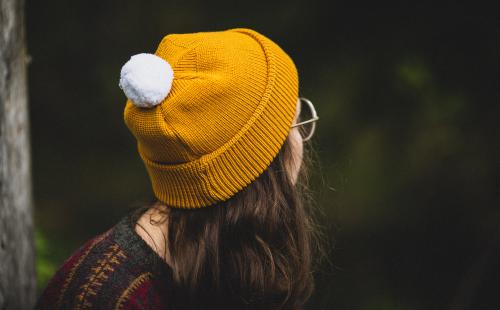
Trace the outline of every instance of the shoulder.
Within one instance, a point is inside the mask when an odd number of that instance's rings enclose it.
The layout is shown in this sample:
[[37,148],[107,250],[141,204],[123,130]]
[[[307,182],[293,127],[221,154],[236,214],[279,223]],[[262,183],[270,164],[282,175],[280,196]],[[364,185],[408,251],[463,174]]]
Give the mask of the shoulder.
[[128,218],[124,218],[120,223],[106,232],[88,241],[70,256],[63,264],[52,278],[39,299],[36,309],[77,309],[81,308],[92,309],[156,309],[165,307],[165,298],[167,294],[167,282],[168,271],[156,261],[144,249],[144,241],[132,231],[132,227],[127,223]]

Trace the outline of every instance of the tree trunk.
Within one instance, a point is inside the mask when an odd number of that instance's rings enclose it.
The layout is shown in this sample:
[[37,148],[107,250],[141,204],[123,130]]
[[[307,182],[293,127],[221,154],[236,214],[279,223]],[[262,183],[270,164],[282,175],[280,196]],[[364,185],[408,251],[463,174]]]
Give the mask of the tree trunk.
[[34,263],[33,230],[30,153],[26,71],[27,56],[25,47],[24,10],[24,0],[0,0],[0,309],[32,309],[36,296],[36,283]]

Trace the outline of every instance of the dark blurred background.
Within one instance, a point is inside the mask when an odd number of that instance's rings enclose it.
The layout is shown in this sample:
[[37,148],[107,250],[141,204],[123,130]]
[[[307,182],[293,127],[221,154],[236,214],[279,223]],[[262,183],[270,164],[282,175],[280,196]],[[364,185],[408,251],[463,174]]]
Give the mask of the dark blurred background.
[[136,150],[135,141],[122,120],[125,97],[118,86],[120,68],[130,56],[142,52],[154,52],[163,35],[241,27],[250,27],[270,37],[287,51],[295,61],[300,74],[300,93],[314,101],[321,118],[313,145],[319,157],[313,177],[316,206],[324,215],[321,219],[329,238],[331,264],[325,262],[317,275],[317,289],[308,309],[500,309],[500,279],[499,138],[497,121],[499,117],[500,19],[498,7],[447,1],[422,2],[334,1],[210,1],[194,0],[172,1],[54,1],[27,1],[27,25],[28,51],[32,58],[29,68],[29,87],[36,216],[37,269],[40,289],[66,257],[86,240],[112,226],[133,206],[149,200],[152,196],[146,172]]

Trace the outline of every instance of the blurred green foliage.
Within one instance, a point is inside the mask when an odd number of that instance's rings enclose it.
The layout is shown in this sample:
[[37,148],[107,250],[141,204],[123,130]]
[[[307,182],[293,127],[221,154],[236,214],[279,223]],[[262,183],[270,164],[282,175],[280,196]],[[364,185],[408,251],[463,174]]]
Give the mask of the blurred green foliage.
[[499,99],[500,24],[495,10],[470,4],[413,2],[283,1],[254,1],[239,5],[230,1],[57,1],[27,3],[28,51],[33,59],[29,71],[37,235],[37,268],[40,289],[64,259],[89,238],[107,229],[132,207],[150,199],[152,194],[146,172],[136,152],[135,141],[123,123],[122,115],[125,99],[117,85],[120,68],[131,55],[141,52],[152,52],[165,34],[226,29],[232,27],[251,27],[267,35],[285,49],[295,61],[300,74],[300,93],[314,102],[320,116],[317,133],[312,145],[319,158],[313,177],[316,205],[324,214],[322,221],[330,240],[332,265],[325,264],[317,276],[317,289],[308,309],[494,309],[500,306],[497,298],[500,275],[500,246],[498,178],[499,139],[497,119],[500,114]]
[[47,283],[49,279],[53,276],[60,262],[55,260],[52,254],[51,248],[54,244],[49,243],[46,238],[41,231],[37,229],[35,232],[35,237],[36,261],[36,272],[37,278],[39,285],[43,285]]

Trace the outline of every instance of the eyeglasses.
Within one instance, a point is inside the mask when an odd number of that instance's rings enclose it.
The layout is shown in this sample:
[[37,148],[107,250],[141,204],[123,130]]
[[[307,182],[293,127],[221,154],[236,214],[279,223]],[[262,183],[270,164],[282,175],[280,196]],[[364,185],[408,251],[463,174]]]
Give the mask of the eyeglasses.
[[291,128],[300,126],[299,131],[304,141],[308,141],[313,135],[315,131],[316,126],[316,122],[319,118],[315,109],[311,101],[303,97],[297,98],[300,102],[300,111],[296,123],[291,126]]

